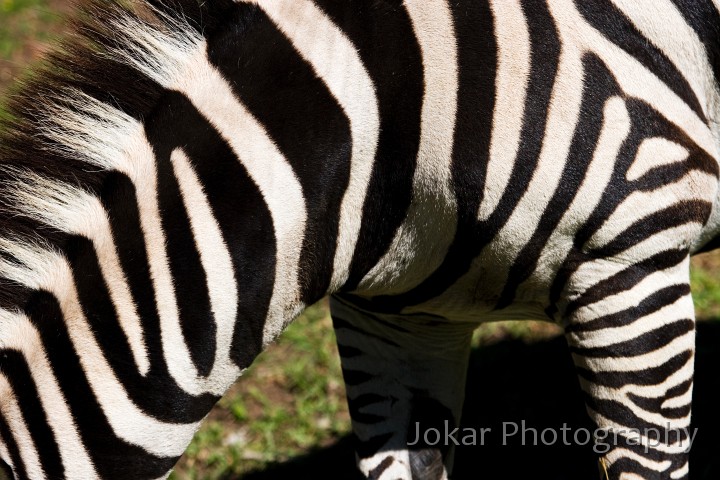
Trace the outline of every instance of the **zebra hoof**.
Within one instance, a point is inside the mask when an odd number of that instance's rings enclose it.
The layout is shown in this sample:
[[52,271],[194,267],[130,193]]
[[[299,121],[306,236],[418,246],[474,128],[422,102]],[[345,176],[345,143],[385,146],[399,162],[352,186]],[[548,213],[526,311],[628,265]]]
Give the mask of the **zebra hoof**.
[[418,450],[409,452],[411,470],[413,479],[422,480],[437,480],[445,478],[445,472],[442,454],[439,450],[427,448],[427,449]]

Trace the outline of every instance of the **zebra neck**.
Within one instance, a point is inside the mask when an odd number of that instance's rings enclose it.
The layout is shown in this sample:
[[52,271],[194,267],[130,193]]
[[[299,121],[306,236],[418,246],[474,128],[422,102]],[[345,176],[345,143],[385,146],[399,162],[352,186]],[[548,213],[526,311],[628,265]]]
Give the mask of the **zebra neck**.
[[[322,248],[335,250],[335,241],[318,212],[340,210],[341,199],[319,190],[312,203],[307,200],[311,185],[301,182],[287,153],[281,150],[269,130],[243,101],[238,82],[221,58],[213,58],[206,39],[179,18],[159,16],[151,23],[117,7],[106,21],[91,26],[107,33],[106,57],[89,61],[88,74],[102,70],[101,79],[124,73],[130,86],[114,87],[107,96],[93,93],[102,88],[90,79],[42,77],[55,87],[51,93],[42,82],[26,90],[2,150],[0,235],[0,408],[11,430],[58,441],[36,446],[41,456],[68,455],[74,458],[68,478],[110,477],[102,470],[104,457],[144,458],[142,475],[125,472],[124,479],[164,475],[187,446],[198,425],[214,403],[259,352],[303,307],[329,290],[333,255],[325,263],[301,262],[302,250],[328,258]],[[307,138],[325,163],[346,149],[347,142],[333,138]],[[53,410],[49,430],[38,433],[36,424],[23,426],[26,406]],[[138,109],[112,101],[112,92],[128,94]],[[336,182],[332,166],[318,184]],[[134,80],[144,92],[131,90]],[[37,406],[37,397],[51,403]]]

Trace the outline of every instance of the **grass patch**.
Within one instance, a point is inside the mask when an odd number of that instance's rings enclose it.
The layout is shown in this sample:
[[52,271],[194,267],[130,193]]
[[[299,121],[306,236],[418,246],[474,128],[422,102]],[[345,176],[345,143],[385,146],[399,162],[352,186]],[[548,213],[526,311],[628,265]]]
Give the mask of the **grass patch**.
[[328,304],[325,300],[311,307],[287,329],[276,344],[261,354],[236,385],[220,401],[198,433],[170,478],[177,480],[202,479],[211,480],[240,475],[249,471],[262,468],[269,463],[285,460],[313,448],[330,444],[349,432],[350,426],[335,339],[329,315]]
[[715,320],[720,319],[720,250],[695,257],[693,260],[693,267],[690,276],[691,280],[692,292],[695,305],[696,315],[697,319],[708,319]]
[[48,43],[62,27],[61,16],[58,12],[68,11],[70,2],[66,0],[0,0],[0,115],[2,115],[3,98],[8,89],[23,71],[27,69],[27,65],[39,57],[46,48]]
[[15,54],[23,49],[28,48],[28,44],[35,44],[39,42],[47,41],[50,37],[50,31],[46,28],[50,24],[58,21],[59,17],[50,6],[48,0],[0,0],[0,57],[6,61],[12,59]]

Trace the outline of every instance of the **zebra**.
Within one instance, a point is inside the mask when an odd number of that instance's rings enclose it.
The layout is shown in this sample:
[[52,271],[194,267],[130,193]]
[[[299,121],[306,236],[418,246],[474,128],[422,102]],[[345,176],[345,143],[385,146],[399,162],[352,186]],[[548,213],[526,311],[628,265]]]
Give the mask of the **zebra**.
[[[12,479],[165,478],[216,400],[305,307],[329,295],[362,475],[375,480],[450,478],[453,446],[410,445],[416,427],[459,426],[471,336],[478,324],[501,319],[545,319],[563,326],[592,420],[602,434],[616,434],[612,447],[599,457],[602,479],[687,479],[695,327],[688,272],[689,256],[720,245],[718,98],[720,2],[705,0],[403,0],[139,0],[111,2],[84,0],[71,35],[11,100],[0,149],[0,457]],[[628,436],[628,428],[644,432],[638,439]]]

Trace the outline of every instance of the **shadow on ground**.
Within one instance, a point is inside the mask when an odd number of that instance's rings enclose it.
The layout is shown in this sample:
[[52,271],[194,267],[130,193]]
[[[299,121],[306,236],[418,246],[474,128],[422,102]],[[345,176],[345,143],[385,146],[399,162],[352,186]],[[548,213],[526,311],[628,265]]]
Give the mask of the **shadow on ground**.
[[[508,480],[521,479],[548,480],[594,480],[598,478],[595,456],[592,446],[565,446],[561,437],[551,446],[523,446],[520,433],[507,437],[507,444],[503,446],[503,422],[514,423],[520,427],[524,419],[526,428],[535,428],[540,433],[548,427],[559,431],[564,425],[572,429],[566,436],[569,443],[574,443],[573,432],[592,428],[586,416],[579,387],[564,339],[556,338],[549,341],[528,345],[513,341],[503,342],[474,351],[471,358],[466,403],[462,426],[475,429],[490,428],[485,437],[485,443],[470,447],[460,447],[457,452],[454,479]],[[720,474],[720,417],[720,321],[700,322],[697,341],[696,378],[694,397],[693,427],[699,429],[691,455],[691,480],[718,480]],[[246,474],[244,480],[269,480],[305,478],[324,479],[359,479],[354,467],[354,458],[351,439],[345,438],[336,444],[284,463],[275,465],[265,471]],[[526,442],[532,442],[532,431],[527,429]],[[546,433],[545,442],[552,443],[552,434]],[[507,433],[511,432],[513,427],[507,424]],[[585,440],[580,433],[578,442]]]

